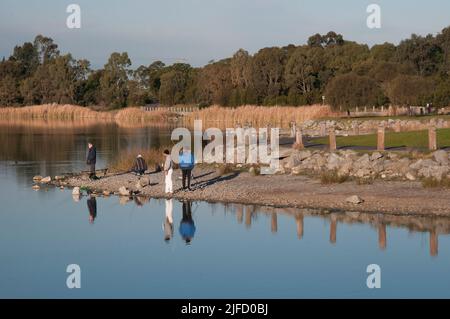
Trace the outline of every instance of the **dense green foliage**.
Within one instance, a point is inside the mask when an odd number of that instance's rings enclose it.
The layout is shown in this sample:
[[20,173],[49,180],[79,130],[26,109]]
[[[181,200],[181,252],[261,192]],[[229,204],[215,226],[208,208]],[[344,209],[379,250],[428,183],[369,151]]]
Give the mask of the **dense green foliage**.
[[15,47],[11,56],[0,63],[0,106],[16,106],[55,102],[85,105],[98,105],[109,108],[118,108],[130,105],[141,105],[158,101],[166,105],[185,104],[236,106],[247,104],[266,105],[301,105],[322,103],[322,97],[335,108],[347,109],[358,106],[403,105],[420,105],[431,103],[437,106],[450,106],[450,27],[435,36],[429,35],[425,37],[414,35],[397,45],[386,43],[370,48],[366,45],[344,40],[342,35],[331,32],[325,35],[316,34],[308,39],[307,45],[264,48],[252,55],[240,48],[232,57],[197,68],[181,63],[167,66],[160,61],[133,69],[127,53],[113,53],[101,70],[92,70],[87,60],[74,60],[70,54],[62,55],[52,39],[38,35],[33,42]]

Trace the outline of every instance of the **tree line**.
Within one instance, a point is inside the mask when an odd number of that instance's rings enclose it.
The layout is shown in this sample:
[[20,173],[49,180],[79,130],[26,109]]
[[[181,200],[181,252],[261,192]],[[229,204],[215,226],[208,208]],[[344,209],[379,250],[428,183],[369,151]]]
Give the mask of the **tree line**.
[[15,47],[10,57],[0,62],[0,106],[17,106],[50,103],[73,104],[85,106],[97,105],[106,109],[149,104],[158,102],[165,105],[185,104],[235,106],[248,104],[259,105],[287,105],[296,106],[323,103],[322,99],[335,108],[347,109],[359,106],[404,105],[421,105],[432,103],[436,106],[450,106],[450,26],[435,36],[431,35],[423,36],[413,35],[397,44],[387,43],[371,46],[345,40],[342,35],[332,32],[323,35],[317,34],[310,37],[306,45],[263,48],[253,55],[242,49],[238,50],[233,56],[216,62],[212,61],[203,67],[194,67],[184,63],[168,65],[158,61],[132,69],[128,53],[112,53],[102,69],[92,70],[88,60],[75,60],[71,54],[61,54],[57,45],[51,38],[39,35],[32,41]]

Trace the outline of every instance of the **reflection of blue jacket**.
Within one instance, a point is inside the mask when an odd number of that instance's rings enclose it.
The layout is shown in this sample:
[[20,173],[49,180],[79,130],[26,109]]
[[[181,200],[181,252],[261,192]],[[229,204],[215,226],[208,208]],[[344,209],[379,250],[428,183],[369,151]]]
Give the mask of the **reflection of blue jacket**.
[[192,169],[194,166],[195,161],[194,156],[192,153],[188,152],[184,152],[180,155],[179,160],[179,167],[182,169]]
[[180,225],[179,232],[183,239],[191,239],[194,237],[195,231],[196,229],[193,221],[182,221]]

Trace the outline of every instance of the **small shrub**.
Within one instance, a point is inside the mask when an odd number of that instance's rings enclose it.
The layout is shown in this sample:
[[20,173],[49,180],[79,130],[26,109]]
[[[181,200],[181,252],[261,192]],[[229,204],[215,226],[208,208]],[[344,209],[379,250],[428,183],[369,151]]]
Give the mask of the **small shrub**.
[[145,150],[140,149],[128,150],[123,152],[119,154],[118,158],[110,167],[109,171],[116,172],[122,172],[130,170],[133,166],[137,155],[141,154],[145,160],[150,170],[151,170],[158,165],[164,162],[163,151],[168,147],[160,147],[158,148],[153,148]]
[[343,183],[348,180],[348,175],[339,175],[336,169],[331,171],[327,171],[323,172],[320,176],[321,183],[324,184],[339,184]]
[[234,170],[232,166],[233,165],[225,164],[224,165],[220,165],[217,170],[217,173],[221,176],[227,175],[233,172]]
[[422,186],[425,188],[450,188],[450,178],[446,177],[444,177],[440,180],[437,179],[433,177],[427,177],[429,178],[424,178],[422,181]]

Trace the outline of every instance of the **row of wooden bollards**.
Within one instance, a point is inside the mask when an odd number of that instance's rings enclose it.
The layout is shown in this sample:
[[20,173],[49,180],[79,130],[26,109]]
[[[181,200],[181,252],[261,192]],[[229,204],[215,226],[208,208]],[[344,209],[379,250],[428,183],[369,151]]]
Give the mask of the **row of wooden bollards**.
[[[431,152],[437,150],[437,135],[435,126],[430,126],[428,130],[428,147]],[[385,126],[379,126],[377,133],[377,151],[385,151]],[[336,137],[336,133],[334,128],[330,128],[328,131],[329,137],[329,150],[334,152],[337,148]],[[295,145],[297,149],[304,149],[303,135],[301,130],[294,128],[295,136]]]

